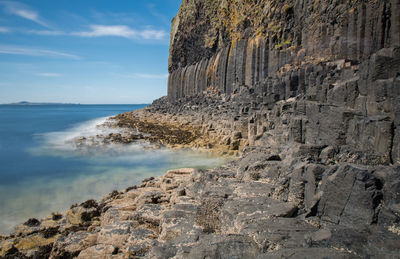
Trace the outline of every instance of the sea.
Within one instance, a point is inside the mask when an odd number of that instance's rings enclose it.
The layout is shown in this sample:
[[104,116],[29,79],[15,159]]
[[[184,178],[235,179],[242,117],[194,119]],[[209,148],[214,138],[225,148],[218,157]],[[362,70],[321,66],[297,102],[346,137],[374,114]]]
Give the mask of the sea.
[[49,215],[53,212],[61,212],[67,210],[72,204],[80,203],[89,199],[99,199],[114,190],[122,190],[130,186],[140,184],[143,179],[152,176],[159,176],[165,174],[167,170],[186,167],[201,168],[213,168],[226,162],[226,158],[217,157],[207,152],[184,150],[152,149],[143,143],[135,143],[127,145],[116,144],[102,148],[95,147],[86,149],[77,148],[72,140],[77,137],[94,136],[98,134],[108,134],[110,129],[96,126],[103,123],[112,115],[143,108],[147,105],[88,105],[46,104],[44,105],[0,105],[0,234],[9,234],[17,224],[23,223],[30,218],[41,218]]

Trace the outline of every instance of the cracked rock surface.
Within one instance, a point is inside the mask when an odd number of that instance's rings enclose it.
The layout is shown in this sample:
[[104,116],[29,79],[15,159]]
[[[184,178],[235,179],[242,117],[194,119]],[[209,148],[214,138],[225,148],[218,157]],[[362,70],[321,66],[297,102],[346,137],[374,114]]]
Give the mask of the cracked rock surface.
[[279,258],[292,256],[296,257],[331,258],[395,258],[400,252],[400,167],[386,166],[367,166],[349,163],[333,165],[322,162],[320,158],[322,152],[313,160],[309,159],[316,153],[298,152],[307,148],[300,144],[285,147],[281,151],[261,148],[246,148],[242,158],[211,170],[182,169],[169,171],[165,176],[145,180],[141,186],[135,186],[121,192],[113,192],[98,202],[87,201],[56,217],[52,216],[41,220],[31,220],[20,226],[12,236],[3,238],[0,247],[1,256],[5,258],[74,258],[205,258]]

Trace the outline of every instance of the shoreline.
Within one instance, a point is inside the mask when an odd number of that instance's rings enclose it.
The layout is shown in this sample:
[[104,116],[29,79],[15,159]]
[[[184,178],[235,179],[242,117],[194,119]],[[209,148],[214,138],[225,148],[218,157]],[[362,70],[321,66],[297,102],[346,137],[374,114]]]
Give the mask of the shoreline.
[[[104,204],[129,191],[146,187],[150,181],[158,181],[164,177],[171,178],[171,174],[178,171],[178,174],[187,174],[187,171],[193,172],[197,169],[191,168],[182,168],[167,171],[165,176],[153,177],[149,177],[143,180],[142,184],[138,186],[134,185],[121,191],[114,191],[98,200],[89,200],[80,204],[73,204],[70,209],[62,212],[52,212],[51,215],[40,219],[32,218],[23,223],[16,225],[14,230],[10,233],[0,235],[0,258],[11,256],[17,256],[22,254],[39,256],[46,256],[48,252],[48,246],[54,243],[62,234],[67,235],[71,232],[81,231],[86,228],[87,232],[92,230],[88,229],[88,222],[92,222],[96,227],[100,209]],[[154,120],[142,119],[148,116],[148,112],[143,109],[108,117],[106,121],[98,125],[100,127],[108,127],[111,129],[119,129],[126,134],[115,133],[111,133],[107,135],[96,135],[91,138],[83,137],[76,137],[70,141],[78,148],[89,148],[97,146],[103,146],[115,144],[129,144],[138,142],[142,142],[150,145],[149,149],[157,149],[165,148],[175,150],[192,150],[198,152],[205,152],[220,156],[229,157],[238,156],[238,152],[234,152],[228,153],[221,145],[217,145],[218,149],[213,146],[207,144],[211,142],[217,142],[207,137],[202,138],[198,130],[193,127],[178,128],[175,124],[165,124],[166,119],[162,119],[158,121]],[[140,127],[126,127],[129,120]],[[16,243],[10,240],[26,237],[26,239]],[[89,140],[98,139],[91,143],[82,143],[82,140]],[[138,128],[150,131],[137,134]],[[126,116],[131,116],[138,113],[141,115],[126,119]],[[188,141],[187,135],[194,136]],[[157,119],[161,119],[162,115],[158,115]],[[69,253],[62,255],[69,257]],[[136,138],[132,136],[139,136]]]
[[[98,117],[100,118],[91,119],[67,128],[66,130],[47,133],[44,135],[48,135],[43,140],[44,144],[36,147],[31,152],[44,152],[39,154],[47,156],[47,152],[53,152],[54,154],[49,153],[51,158],[52,156],[63,157],[65,152],[67,159],[81,156],[92,156],[93,154],[97,157],[98,154],[105,153],[100,156],[107,160],[107,154],[117,155],[127,152],[134,157],[128,159],[134,159],[135,161],[145,154],[154,155],[158,158],[166,159],[164,158],[179,160],[176,162],[161,162],[159,168],[166,168],[152,173],[150,167],[138,170],[138,174],[143,175],[141,176],[132,175],[132,179],[138,179],[131,182],[136,184],[138,182],[143,178],[164,174],[167,169],[175,168],[175,166],[172,167],[168,165],[178,164],[182,167],[186,167],[190,162],[185,162],[179,158],[185,150],[186,146],[175,151],[168,151],[167,147],[162,147],[155,149],[150,147],[145,150],[142,155],[138,154],[137,158],[134,152],[140,147],[136,147],[135,143],[133,146],[113,145],[106,147],[97,148],[93,146],[88,148],[88,152],[85,150],[75,150],[74,143],[65,137],[71,135],[71,139],[79,134],[79,132],[84,132],[85,137],[89,133],[97,135],[94,124],[91,122],[95,122],[107,117]],[[54,202],[50,198],[43,199],[45,205],[46,202],[54,204],[58,201],[62,201],[60,204],[67,206],[62,209],[57,208],[50,210],[45,214],[40,212],[39,209],[34,209],[34,205],[28,205],[30,213],[25,213],[26,218],[21,214],[25,198],[28,197],[32,201],[31,204],[39,204],[41,199],[40,194],[36,192],[40,191],[40,187],[36,188],[29,188],[29,183],[25,182],[22,182],[17,186],[22,187],[26,186],[31,192],[26,191],[16,194],[19,198],[19,205],[8,207],[16,209],[14,210],[5,210],[4,212],[10,211],[15,211],[17,220],[13,220],[15,219],[7,216],[12,214],[10,213],[4,213],[4,219],[9,218],[13,219],[9,222],[14,222],[13,226],[20,224],[22,220],[26,221],[29,217],[41,218],[46,216],[55,211],[63,211],[69,208],[69,205],[76,202],[82,202],[90,197],[85,193],[82,199],[77,199],[77,195],[69,195],[61,188],[62,180],[55,179],[54,181],[51,181],[52,187],[44,187],[49,193],[53,193],[53,190],[57,190],[57,195],[53,196]],[[100,196],[97,195],[107,185],[102,182],[98,183],[100,187],[96,188],[91,187],[87,193],[97,194],[96,196],[91,196],[91,198],[100,199],[109,191],[114,189],[119,190],[127,186],[121,183],[117,180],[115,183],[114,179],[127,179],[127,170],[117,168],[116,173],[122,176],[118,178],[113,178],[107,173],[112,171],[112,164],[109,171],[107,168],[98,175],[104,180],[105,179],[110,182],[114,182],[116,187],[109,189]],[[202,150],[198,149],[192,154],[190,153],[185,157],[190,161],[190,159],[195,167],[203,164],[210,163],[213,165],[220,164],[222,160],[214,159],[215,153],[211,155],[209,150],[205,149]],[[92,184],[96,182],[92,177],[87,181],[81,177],[81,182],[75,182],[74,178],[68,177],[69,188],[73,190],[78,190],[80,185],[81,188],[87,188],[84,184]],[[122,163],[126,163],[120,166],[123,167],[127,164],[136,164],[136,162],[128,163],[124,161],[129,157],[124,157]],[[42,178],[43,181],[51,178],[43,176],[44,177],[36,180],[38,184]],[[61,141],[64,141],[67,140],[66,148],[64,150],[64,144],[61,148]],[[64,202],[71,196],[73,201],[74,202]],[[3,235],[8,236],[12,230],[9,232],[2,232]],[[11,205],[14,199],[10,199],[10,203],[6,203]],[[99,132],[107,132],[107,130],[99,130]],[[70,152],[70,148],[74,150],[73,154]],[[46,209],[52,206],[42,206]],[[78,169],[77,177],[81,174]],[[64,193],[66,198],[63,198],[62,193]],[[90,172],[90,169],[85,171],[83,172]],[[102,125],[103,120],[99,121]],[[13,189],[4,189],[5,191]],[[54,151],[59,152],[57,155]],[[194,159],[198,159],[197,163]],[[18,191],[18,187],[14,189]],[[5,225],[8,230],[9,228]]]
[[[206,126],[202,124],[192,124],[195,116],[183,117],[180,120],[178,115],[169,115],[144,108],[144,109],[123,113],[115,116],[111,116],[103,123],[96,126],[108,128],[117,131],[106,134],[98,134],[94,136],[77,137],[72,140],[77,148],[104,146],[112,144],[119,144],[144,143],[148,145],[148,149],[159,149],[164,148],[176,150],[183,150],[188,149],[207,152],[220,156],[225,156],[229,157],[234,156],[239,157],[242,149],[247,143],[245,142],[232,145],[225,139],[214,134],[208,134]],[[233,138],[240,139],[240,135]]]
[[[92,258],[96,257],[109,258],[143,257],[147,258],[178,257],[203,257],[210,253],[238,255],[243,258],[251,258],[264,251],[270,256],[280,257],[304,251],[309,255],[323,255],[329,257],[347,257],[368,255],[371,250],[382,245],[378,242],[369,243],[367,248],[361,236],[369,233],[373,241],[383,234],[386,240],[399,240],[400,226],[384,221],[375,226],[363,225],[366,229],[360,230],[357,221],[372,222],[377,218],[386,219],[380,213],[385,210],[384,204],[391,204],[390,198],[381,196],[381,192],[391,193],[390,180],[397,175],[398,168],[384,165],[364,164],[345,150],[327,146],[290,143],[282,146],[258,147],[245,147],[240,158],[213,169],[206,170],[187,168],[168,171],[164,176],[145,178],[140,185],[113,192],[97,201],[91,200],[73,206],[65,212],[51,215],[41,220],[32,219],[18,226],[14,235],[0,238],[0,257],[31,256],[55,258]],[[225,150],[233,149],[231,142],[239,137],[237,133],[203,123],[194,123],[207,105],[192,113],[190,108],[181,114],[172,112],[166,113],[157,102],[144,110],[133,112],[146,116],[156,114],[158,126],[151,124],[150,128],[159,130],[165,120],[181,123],[185,121],[207,135],[190,143],[198,144],[210,140],[220,144],[229,143]],[[337,205],[344,213],[337,215],[344,224],[339,225],[333,222]],[[379,210],[367,204],[379,196]],[[231,134],[228,142],[225,135],[211,139],[217,131]],[[350,194],[350,198],[344,200],[337,192]],[[381,247],[386,255],[396,253]],[[355,206],[362,199],[366,207]],[[293,243],[300,244],[303,248],[293,248]],[[378,227],[379,231],[371,231],[371,227]],[[365,184],[370,185],[368,189],[362,188]],[[131,112],[120,116],[132,116]],[[180,148],[191,144],[185,143]],[[239,142],[247,141],[239,138]]]

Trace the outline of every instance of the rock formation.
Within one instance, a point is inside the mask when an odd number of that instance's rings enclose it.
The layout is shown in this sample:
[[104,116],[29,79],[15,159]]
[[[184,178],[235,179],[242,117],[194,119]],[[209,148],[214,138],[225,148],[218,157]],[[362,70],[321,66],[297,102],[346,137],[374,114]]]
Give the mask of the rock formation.
[[159,99],[145,109],[117,116],[118,126],[139,129],[140,133],[110,136],[111,140],[123,143],[133,141],[145,135],[144,139],[174,146],[215,148],[229,154],[242,152],[240,158],[213,170],[182,169],[170,171],[163,177],[145,179],[141,185],[114,192],[99,201],[89,201],[74,206],[68,211],[40,220],[32,219],[17,227],[12,235],[0,238],[0,257],[12,258],[290,258],[399,258],[400,249],[400,0],[369,1],[353,0],[242,0],[183,0],[179,13],[172,21],[169,69],[168,96]]
[[[184,0],[178,14],[174,19],[172,28],[169,66],[168,99],[173,102],[183,98],[202,94],[211,89],[225,97],[228,103],[232,98],[240,101],[245,112],[249,114],[243,136],[251,145],[266,146],[273,135],[283,139],[276,144],[283,144],[289,141],[308,144],[342,146],[346,145],[356,150],[369,152],[387,164],[400,161],[400,101],[399,97],[400,49],[400,4],[399,0],[385,1],[335,1],[331,0],[315,1],[237,1],[233,0],[209,1]],[[289,100],[295,100],[283,106],[284,111],[276,107]],[[282,120],[282,112],[291,114]],[[238,118],[235,113],[232,119]]]

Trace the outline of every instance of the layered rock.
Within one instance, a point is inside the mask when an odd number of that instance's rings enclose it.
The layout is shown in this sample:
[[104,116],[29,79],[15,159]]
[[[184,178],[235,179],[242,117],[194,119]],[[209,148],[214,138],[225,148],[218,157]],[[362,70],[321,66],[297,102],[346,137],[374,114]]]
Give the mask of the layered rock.
[[[371,156],[380,157],[380,163],[394,163],[400,161],[399,93],[400,47],[400,1],[227,1],[183,1],[180,11],[173,21],[169,66],[168,99],[172,104],[178,100],[212,91],[222,96],[229,102],[232,98],[241,103],[236,112],[246,109],[248,130],[241,132],[251,145],[265,146],[276,133],[276,128],[287,128],[278,131],[288,133],[279,144],[284,144],[290,141],[309,144],[348,146],[358,152],[370,152]],[[288,102],[293,97],[295,101],[279,110],[280,101]],[[288,114],[285,120],[281,120],[281,112]]]
[[[221,61],[226,61],[240,69],[245,69],[239,65],[243,60],[255,55],[259,63],[264,65],[260,80],[264,80],[267,76],[286,64],[298,63],[321,59],[326,60],[347,59],[361,62],[380,49],[400,46],[400,20],[398,14],[400,10],[400,3],[396,0],[373,1],[363,0],[350,1],[346,0],[323,0],[319,1],[311,0],[282,1],[262,0],[248,1],[226,0],[183,0],[179,11],[172,23],[169,68],[170,73],[194,65],[201,67],[200,62],[215,63],[217,53],[222,55]],[[253,68],[254,71],[262,72],[259,69]]]

